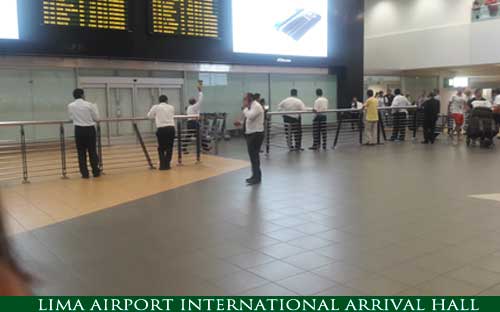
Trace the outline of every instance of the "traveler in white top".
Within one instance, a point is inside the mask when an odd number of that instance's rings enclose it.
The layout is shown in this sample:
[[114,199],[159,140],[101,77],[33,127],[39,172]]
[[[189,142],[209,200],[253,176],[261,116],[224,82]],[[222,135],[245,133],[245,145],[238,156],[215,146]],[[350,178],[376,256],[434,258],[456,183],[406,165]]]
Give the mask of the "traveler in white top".
[[87,153],[88,153],[93,174],[96,178],[100,176],[99,159],[97,154],[96,137],[96,123],[99,119],[99,115],[97,106],[89,102],[85,101],[84,90],[80,89],[75,89],[73,92],[74,101],[68,105],[68,112],[70,120],[73,122],[75,129],[75,141],[77,149],[80,173],[83,179],[89,179],[89,171],[87,165]]
[[[495,91],[495,95],[493,103],[493,109],[495,121],[499,126],[500,124],[500,89],[496,89]],[[500,140],[500,137],[498,137],[499,138]]]
[[[287,142],[290,151],[302,151],[302,130],[301,117],[296,115],[284,115],[283,117]],[[305,111],[309,110],[301,99],[298,98],[298,92],[295,88],[290,91],[291,96],[283,100],[278,106],[279,111],[291,111],[289,112],[298,111]]]
[[159,170],[171,170],[171,163],[173,152],[174,141],[176,132],[175,127],[175,122],[174,118],[175,114],[175,109],[172,105],[168,104],[168,97],[165,95],[160,95],[159,100],[160,104],[154,105],[149,112],[147,116],[151,119],[154,119],[157,129],[156,136],[157,134],[159,159],[160,165]]
[[[189,101],[189,105],[186,111],[187,115],[193,115],[199,116],[201,112],[204,96],[202,86],[202,81],[199,81],[197,89],[198,89],[198,98],[191,98]],[[200,121],[197,119],[188,119],[187,122],[187,128],[188,132],[186,138],[187,141],[191,140],[194,136],[200,126]],[[208,143],[204,141],[202,143],[204,148],[207,149],[208,147]],[[186,148],[183,148],[183,151],[186,155],[188,152]]]
[[455,126],[453,130],[450,135],[456,134],[455,135],[459,136],[462,134],[462,130],[464,123],[464,114],[465,108],[467,104],[467,98],[464,92],[464,88],[458,88],[457,93],[450,98],[449,105],[450,114],[454,121]]
[[245,130],[248,152],[252,167],[252,177],[245,181],[250,185],[261,184],[262,176],[260,165],[260,153],[264,138],[264,127],[265,111],[261,104],[256,100],[254,95],[250,93],[247,93],[243,102],[243,112],[245,120]]
[[323,89],[317,89],[316,92],[317,98],[315,101],[313,108],[316,113],[316,115],[313,121],[313,145],[309,150],[319,150],[321,146],[325,151],[327,148],[327,116],[323,113],[328,110],[329,102],[327,98],[323,96]]
[[395,96],[392,103],[391,107],[395,109],[392,110],[393,120],[393,131],[392,136],[390,140],[395,141],[399,139],[399,141],[404,141],[405,139],[407,123],[407,117],[408,111],[402,107],[406,107],[411,106],[411,104],[406,97],[402,95],[400,89],[395,89]]

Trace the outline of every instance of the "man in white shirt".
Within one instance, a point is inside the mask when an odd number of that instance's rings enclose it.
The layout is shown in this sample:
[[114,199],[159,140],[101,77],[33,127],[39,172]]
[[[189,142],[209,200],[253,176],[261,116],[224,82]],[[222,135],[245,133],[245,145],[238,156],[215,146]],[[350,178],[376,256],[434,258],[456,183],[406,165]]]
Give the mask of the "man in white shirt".
[[464,88],[458,88],[457,93],[450,98],[449,105],[450,114],[454,121],[455,126],[451,134],[461,135],[464,122],[464,114],[465,108],[467,104],[467,98],[464,92]]
[[[284,115],[283,118],[285,126],[285,130],[287,142],[288,146],[291,151],[302,151],[302,132],[301,117],[294,115]],[[291,96],[283,100],[278,106],[279,111],[307,111],[308,109],[302,100],[298,98],[298,91],[295,89],[291,89]],[[293,135],[294,143],[292,137]]]
[[392,112],[393,116],[393,132],[390,140],[395,141],[399,139],[400,142],[405,140],[407,121],[407,117],[408,111],[401,107],[406,107],[411,106],[411,104],[406,97],[402,95],[400,89],[395,89],[395,96],[392,102],[391,108],[393,108]]
[[68,105],[68,112],[70,120],[73,122],[75,129],[75,139],[78,155],[79,167],[82,178],[87,180],[89,177],[89,171],[87,165],[87,153],[88,153],[93,174],[96,178],[100,176],[99,159],[97,154],[96,139],[96,123],[99,118],[99,114],[96,105],[93,104],[84,100],[84,90],[80,89],[75,89],[73,92],[74,101]]
[[245,181],[250,185],[261,184],[262,176],[260,165],[260,153],[264,138],[264,125],[265,113],[261,104],[255,100],[254,95],[248,93],[244,99],[244,107],[243,112],[245,119],[245,130],[248,152],[252,167],[252,177]]
[[147,115],[149,119],[154,119],[157,129],[156,133],[158,142],[158,149],[160,166],[159,170],[171,170],[171,163],[173,152],[174,141],[176,133],[175,122],[174,117],[175,113],[175,109],[172,105],[168,104],[168,97],[165,95],[160,95],[159,100],[160,104],[154,105]]
[[203,101],[203,92],[201,84],[200,86],[198,86],[198,99],[192,98],[189,101],[189,105],[187,109],[187,115],[199,115],[201,112],[201,108]]
[[[189,101],[189,105],[186,111],[186,115],[193,115],[199,116],[201,112],[201,109],[204,97],[201,83],[197,86],[198,92],[198,98],[191,98]],[[186,137],[188,141],[193,137],[198,130],[199,126],[199,120],[195,119],[187,120],[187,127],[188,133]],[[208,144],[205,139],[201,141],[202,145],[204,149],[208,149]],[[186,148],[183,148],[184,153],[187,154],[188,152]]]
[[[495,95],[493,103],[493,110],[495,121],[498,124],[496,125],[500,125],[500,89],[496,89],[495,91]],[[500,140],[500,137],[499,138]]]
[[[313,121],[313,145],[309,150],[317,150],[322,146],[325,151],[327,148],[327,116],[322,113],[328,110],[329,102],[327,98],[323,96],[323,89],[317,89],[316,92],[317,98],[315,101],[313,108],[316,113],[316,115]],[[321,142],[321,138],[323,138],[323,142]]]
[[359,110],[358,111],[352,112],[350,114],[351,123],[351,127],[353,131],[358,127],[359,129],[360,121],[362,117],[363,112],[362,111],[364,105],[363,103],[359,101],[357,97],[353,97],[351,104],[351,109],[355,110]]

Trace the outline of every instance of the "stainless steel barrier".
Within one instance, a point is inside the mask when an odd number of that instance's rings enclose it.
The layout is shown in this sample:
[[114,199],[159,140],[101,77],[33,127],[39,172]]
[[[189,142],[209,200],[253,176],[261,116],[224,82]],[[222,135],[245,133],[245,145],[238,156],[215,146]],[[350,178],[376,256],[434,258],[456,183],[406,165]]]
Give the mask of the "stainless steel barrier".
[[[31,178],[36,178],[59,175],[66,178],[79,172],[76,147],[74,142],[73,129],[70,121],[10,121],[0,123],[2,130],[10,128],[17,129],[19,134],[18,138],[11,138],[0,142],[0,181],[20,179],[25,183],[29,182]],[[99,165],[103,172],[107,172],[145,166],[154,170],[158,161],[157,142],[151,120],[144,118],[124,118],[122,119],[103,119],[98,122],[96,128]],[[199,123],[200,116],[175,116],[177,127],[176,137],[177,163],[181,165],[190,162],[195,163],[201,161],[201,136]],[[42,128],[53,137],[59,136],[59,140],[49,139],[28,139],[28,130],[32,130],[33,127]],[[122,135],[102,137],[102,128],[112,126],[125,128]]]
[[[365,133],[365,115],[363,110],[353,109],[334,109],[319,113],[308,111],[276,112],[268,112],[265,119],[266,145],[266,153],[269,154],[271,147],[282,148],[292,150],[302,150],[308,141],[315,148],[325,148],[330,143],[335,150],[339,145],[354,144],[363,144]],[[381,145],[384,141],[395,140],[403,141],[409,138],[415,142],[422,133],[423,121],[423,113],[415,106],[394,108],[390,107],[379,108],[379,122],[377,128],[377,143]],[[447,116],[441,116],[436,127],[440,132],[444,132],[449,122]]]

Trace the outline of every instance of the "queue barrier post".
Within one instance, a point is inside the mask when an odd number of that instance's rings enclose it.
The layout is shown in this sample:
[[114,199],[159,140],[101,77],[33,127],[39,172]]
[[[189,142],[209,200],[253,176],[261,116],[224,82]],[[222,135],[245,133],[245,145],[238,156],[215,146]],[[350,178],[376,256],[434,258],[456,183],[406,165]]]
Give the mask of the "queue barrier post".
[[60,142],[61,162],[62,179],[67,179],[67,168],[66,153],[65,134],[64,124],[62,122],[60,125]]
[[28,173],[27,152],[26,140],[25,129],[24,125],[20,126],[21,146],[22,163],[23,179],[23,184],[25,184],[29,183]]
[[182,165],[183,152],[182,135],[182,125],[181,121],[178,121],[177,124],[177,136],[178,154],[178,164],[179,166]]

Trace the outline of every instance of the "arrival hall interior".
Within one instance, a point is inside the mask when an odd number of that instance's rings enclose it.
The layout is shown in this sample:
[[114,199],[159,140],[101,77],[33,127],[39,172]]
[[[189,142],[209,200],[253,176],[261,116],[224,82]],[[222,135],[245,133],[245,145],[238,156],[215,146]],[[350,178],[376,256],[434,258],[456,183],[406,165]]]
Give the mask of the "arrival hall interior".
[[0,2],[0,251],[0,283],[9,294],[97,296],[500,296],[500,192],[497,185],[500,110],[500,47],[490,31],[500,25],[497,1],[444,0],[250,0],[154,0],[50,1],[4,0]]

